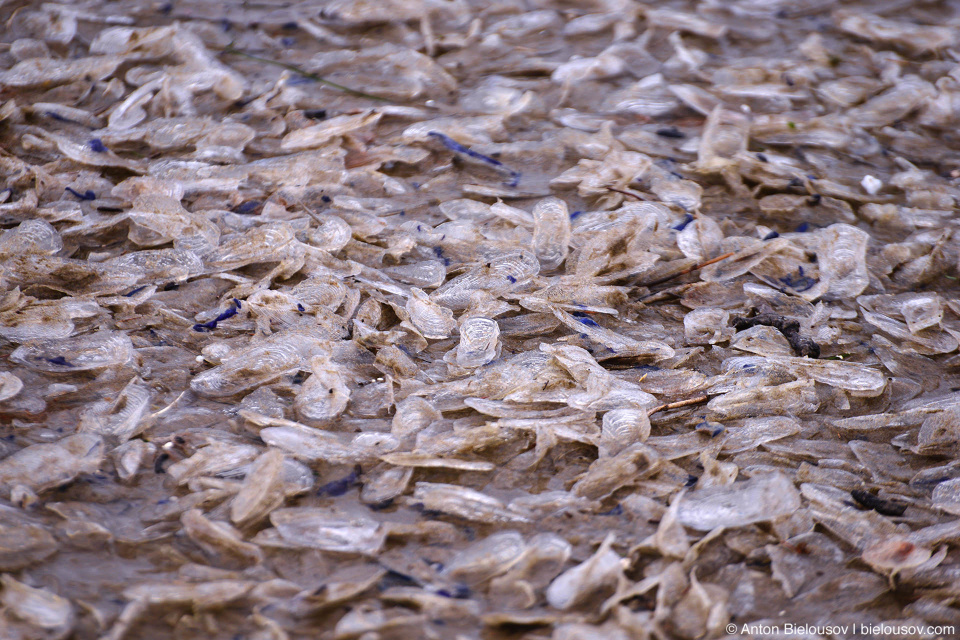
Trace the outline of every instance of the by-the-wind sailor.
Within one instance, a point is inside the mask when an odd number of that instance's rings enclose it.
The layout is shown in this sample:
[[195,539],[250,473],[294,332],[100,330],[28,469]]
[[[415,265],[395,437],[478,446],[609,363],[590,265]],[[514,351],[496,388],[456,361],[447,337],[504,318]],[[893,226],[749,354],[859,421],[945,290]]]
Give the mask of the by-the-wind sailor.
[[133,356],[133,347],[130,337],[124,333],[103,331],[98,333],[59,340],[49,340],[18,347],[9,357],[12,361],[17,362],[37,371],[54,372],[72,372],[97,369],[121,365],[129,361]]
[[699,531],[708,531],[720,526],[735,527],[774,519],[781,516],[789,515],[801,507],[800,495],[791,480],[782,474],[775,473],[753,477],[749,480],[728,485],[712,487],[689,493],[684,496],[679,508],[678,519],[683,525]]
[[456,353],[456,363],[462,367],[476,367],[487,363],[496,358],[499,350],[499,327],[496,321],[486,318],[477,317],[465,320],[460,326],[460,341]]
[[533,245],[542,270],[548,271],[557,268],[565,259],[568,253],[571,234],[570,216],[566,203],[558,198],[551,197],[540,201],[533,209],[534,226]]

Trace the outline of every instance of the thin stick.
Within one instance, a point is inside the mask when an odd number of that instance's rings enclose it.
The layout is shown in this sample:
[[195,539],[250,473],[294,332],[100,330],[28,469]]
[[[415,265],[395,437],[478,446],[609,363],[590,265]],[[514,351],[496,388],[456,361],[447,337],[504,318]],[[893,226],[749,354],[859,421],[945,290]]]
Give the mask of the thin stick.
[[642,196],[636,193],[629,191],[608,186],[607,185],[606,189],[618,193],[632,197],[642,201],[645,200]]
[[231,45],[225,46],[221,53],[237,55],[261,62],[274,65],[294,72],[302,76],[339,90],[356,96],[383,102],[392,102],[389,99],[360,91],[348,87],[329,80],[317,74],[306,71],[294,65],[261,57],[236,49]]
[[674,409],[696,404],[709,400],[709,396],[705,395],[689,399],[665,404],[656,407],[648,411],[648,417],[660,411]]
[[186,393],[186,390],[179,394],[177,398],[164,408],[148,416],[152,419],[156,418],[161,416],[174,407]]
[[665,289],[655,293],[649,294],[645,297],[639,299],[639,301],[645,304],[674,297],[680,297],[684,292],[696,283],[689,283]]
[[645,284],[643,285],[649,287],[666,282],[680,276],[685,275],[702,268],[721,261],[734,255],[734,252],[730,252],[698,264],[676,273]]

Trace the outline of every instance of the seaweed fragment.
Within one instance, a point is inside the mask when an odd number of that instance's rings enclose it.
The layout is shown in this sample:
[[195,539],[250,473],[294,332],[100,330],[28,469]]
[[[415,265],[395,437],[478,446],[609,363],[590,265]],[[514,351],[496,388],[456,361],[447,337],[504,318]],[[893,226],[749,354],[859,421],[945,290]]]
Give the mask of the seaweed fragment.
[[886,500],[863,490],[855,489],[850,492],[852,497],[857,503],[882,515],[897,517],[902,516],[905,512],[908,505]]
[[813,358],[820,358],[820,346],[813,340],[800,334],[800,326],[799,321],[770,313],[762,313],[752,317],[736,316],[732,318],[732,326],[739,332],[760,325],[773,327],[782,333],[796,354],[800,356],[807,356]]

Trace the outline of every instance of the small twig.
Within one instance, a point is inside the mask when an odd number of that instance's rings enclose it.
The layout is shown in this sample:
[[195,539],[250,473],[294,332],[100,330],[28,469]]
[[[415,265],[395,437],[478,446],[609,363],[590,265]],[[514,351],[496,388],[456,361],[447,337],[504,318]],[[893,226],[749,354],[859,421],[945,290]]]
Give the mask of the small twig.
[[684,292],[696,283],[689,283],[676,286],[653,293],[639,299],[639,302],[646,304],[674,297],[680,297]]
[[630,191],[613,187],[608,186],[605,188],[610,191],[633,197],[644,202],[645,198],[638,194]]
[[356,96],[383,102],[391,102],[390,99],[356,90],[329,80],[317,74],[306,71],[295,65],[257,56],[240,50],[235,48],[230,44],[223,48],[221,53],[237,55],[268,64],[274,65],[294,72],[302,76],[339,90]]
[[666,282],[680,276],[688,274],[692,272],[721,261],[734,255],[734,252],[729,252],[727,253],[712,259],[703,262],[676,273],[645,284],[643,285],[649,287]]
[[309,216],[322,225],[323,223],[323,219],[317,213],[313,211],[298,197],[296,200],[295,204],[299,205]]
[[178,395],[173,401],[164,408],[148,416],[152,419],[154,419],[161,416],[167,412],[175,406],[186,393],[187,391],[185,390]]
[[696,404],[709,400],[709,396],[705,395],[689,399],[665,404],[656,407],[648,411],[648,417],[660,411],[674,409]]

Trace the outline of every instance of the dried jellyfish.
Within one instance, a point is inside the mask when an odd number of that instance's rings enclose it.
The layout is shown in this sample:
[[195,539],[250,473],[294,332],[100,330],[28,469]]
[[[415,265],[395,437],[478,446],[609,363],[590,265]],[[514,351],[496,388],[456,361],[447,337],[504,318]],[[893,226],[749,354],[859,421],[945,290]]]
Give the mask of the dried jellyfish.
[[570,218],[566,204],[557,198],[550,198],[541,201],[535,206],[532,213],[534,221],[533,247],[539,261],[541,269],[547,271],[557,268],[563,262],[567,255],[570,238]]
[[769,520],[777,517],[791,514],[800,507],[800,495],[790,480],[782,474],[770,474],[756,477],[741,483],[704,489],[686,494],[679,507],[678,518],[683,525],[702,531],[708,531],[719,526],[734,527]]
[[500,347],[498,338],[500,333],[499,327],[496,321],[486,318],[469,318],[460,325],[460,340],[456,353],[456,362],[459,367],[477,367],[488,363],[499,355]]

